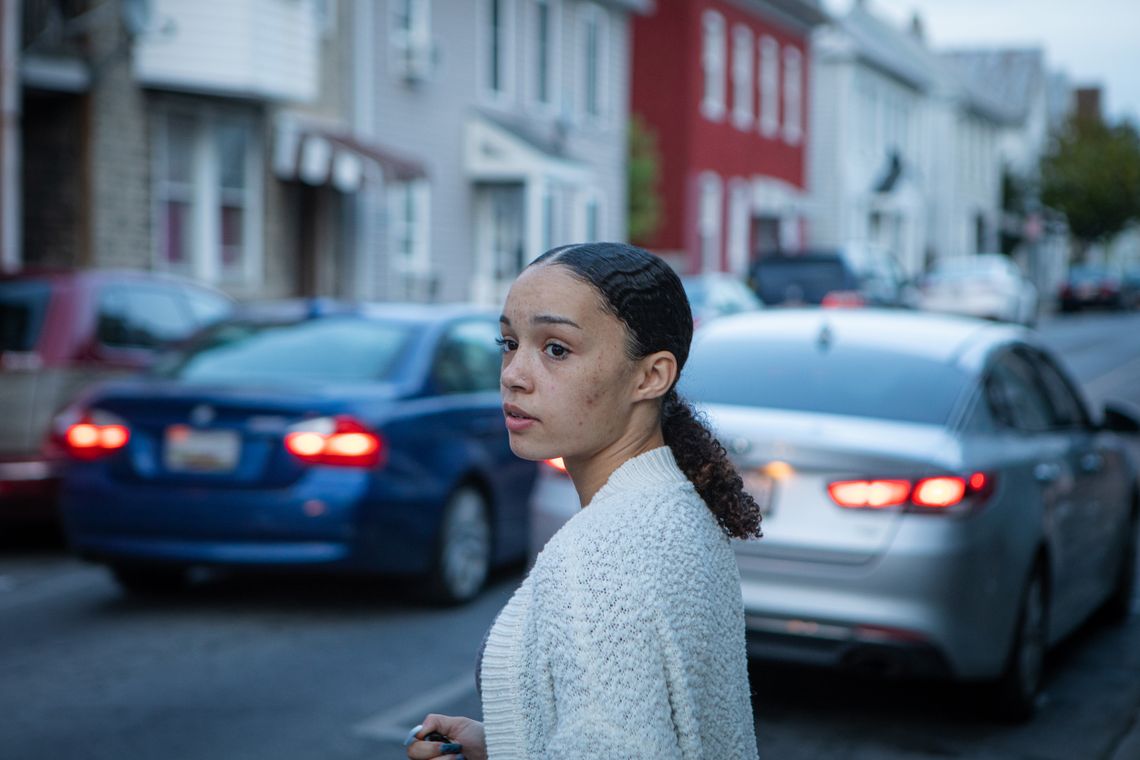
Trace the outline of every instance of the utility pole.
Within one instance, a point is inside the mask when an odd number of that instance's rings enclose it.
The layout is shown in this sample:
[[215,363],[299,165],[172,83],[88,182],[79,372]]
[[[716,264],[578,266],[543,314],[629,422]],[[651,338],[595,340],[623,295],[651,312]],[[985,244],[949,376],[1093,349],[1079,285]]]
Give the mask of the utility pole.
[[21,86],[19,70],[20,22],[21,0],[0,0],[0,271],[12,270],[20,266],[21,256],[21,172],[20,168],[21,142],[20,136]]

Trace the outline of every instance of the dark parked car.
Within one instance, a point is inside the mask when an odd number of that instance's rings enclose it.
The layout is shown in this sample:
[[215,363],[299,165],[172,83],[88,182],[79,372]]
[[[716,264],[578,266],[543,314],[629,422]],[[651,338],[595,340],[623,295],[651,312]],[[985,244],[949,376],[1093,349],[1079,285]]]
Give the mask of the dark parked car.
[[1097,308],[1120,309],[1124,304],[1122,296],[1122,279],[1118,272],[1109,267],[1096,265],[1072,266],[1066,279],[1060,287],[1059,304],[1062,311],[1074,311],[1085,308]]
[[498,313],[474,307],[398,304],[350,307],[321,303],[285,305],[265,313],[242,315],[200,335],[182,352],[162,361],[153,373],[93,389],[57,419],[54,431],[75,461],[66,471],[61,496],[66,533],[73,548],[88,559],[107,565],[125,590],[177,589],[193,567],[263,568],[427,576],[423,593],[451,603],[470,599],[480,591],[491,567],[523,558],[527,539],[526,507],[537,465],[516,458],[510,450],[499,393]]
[[94,270],[90,271],[28,271],[0,276],[0,420],[0,518],[49,524],[56,518],[55,499],[58,460],[43,446],[52,416],[84,385],[110,376],[133,372],[152,364],[159,352],[230,313],[233,302],[221,292],[178,278],[137,271]]
[[759,257],[750,270],[749,283],[765,304],[788,306],[858,307],[867,306],[898,307],[910,306],[913,302],[912,290],[900,266],[888,252],[870,247],[852,245],[837,249],[788,254],[770,254]]

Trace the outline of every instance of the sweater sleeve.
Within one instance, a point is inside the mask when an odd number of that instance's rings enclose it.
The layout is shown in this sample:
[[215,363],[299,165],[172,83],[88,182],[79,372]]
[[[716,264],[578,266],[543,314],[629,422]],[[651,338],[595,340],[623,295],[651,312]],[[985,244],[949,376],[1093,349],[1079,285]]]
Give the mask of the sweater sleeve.
[[682,754],[673,717],[664,643],[668,638],[660,599],[646,581],[654,576],[627,556],[615,558],[612,553],[596,556],[588,551],[563,556],[560,575],[547,576],[542,592],[536,596],[544,626],[539,633],[550,665],[550,675],[555,705],[555,725],[550,728],[544,757],[566,760],[632,755],[659,758],[681,758]]

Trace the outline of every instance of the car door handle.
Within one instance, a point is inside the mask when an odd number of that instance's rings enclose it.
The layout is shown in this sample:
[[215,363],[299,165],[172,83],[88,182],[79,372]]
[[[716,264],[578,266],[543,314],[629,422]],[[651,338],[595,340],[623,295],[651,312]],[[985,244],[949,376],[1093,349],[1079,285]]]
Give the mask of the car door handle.
[[1054,463],[1041,463],[1036,465],[1033,471],[1034,478],[1039,482],[1046,484],[1052,483],[1059,479],[1061,472],[1061,467]]
[[1103,468],[1104,462],[1104,458],[1099,452],[1090,452],[1081,456],[1080,461],[1080,465],[1083,472],[1088,473],[1094,473],[1098,472]]

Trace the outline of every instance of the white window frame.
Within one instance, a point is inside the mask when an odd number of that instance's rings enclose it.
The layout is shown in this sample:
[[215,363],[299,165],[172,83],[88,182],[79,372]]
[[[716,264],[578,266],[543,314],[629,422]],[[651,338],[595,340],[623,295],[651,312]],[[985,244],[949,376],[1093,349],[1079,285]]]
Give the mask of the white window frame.
[[766,137],[773,138],[779,133],[779,106],[780,102],[779,85],[780,78],[779,69],[779,44],[773,37],[765,35],[760,38],[759,72],[758,83],[760,92],[759,123],[760,133]]
[[697,228],[701,267],[701,271],[721,271],[721,241],[724,212],[723,201],[723,185],[719,175],[711,171],[705,171],[700,174],[698,180],[699,196]]
[[749,259],[749,240],[751,215],[752,187],[750,180],[737,177],[729,180],[728,239],[728,266],[731,273],[741,276],[747,274]]
[[[390,14],[389,35],[391,70],[398,78],[408,80],[422,80],[428,77],[434,64],[434,46],[431,30],[431,0],[390,0]],[[407,25],[401,26],[399,22],[402,18],[407,18]]]
[[[577,195],[577,207],[575,229],[575,237],[577,242],[587,243],[606,240],[608,235],[606,226],[607,222],[605,211],[604,196],[598,188],[592,187],[580,190]],[[591,215],[593,215],[593,223],[594,229],[591,235]]]
[[703,94],[700,109],[703,116],[710,121],[722,121],[725,115],[726,83],[726,30],[724,17],[716,11],[706,10],[702,15],[702,41],[701,60],[703,76]]
[[[586,124],[600,125],[606,122],[611,113],[610,102],[611,95],[608,75],[610,66],[610,38],[607,12],[600,6],[593,2],[582,5],[578,15],[576,48],[578,55],[578,111]],[[597,54],[592,61],[587,49],[591,24],[595,26],[597,37]],[[596,100],[596,110],[591,110],[589,99],[591,72],[597,77],[593,83]]]
[[[478,37],[476,74],[479,82],[479,89],[483,94],[485,100],[493,104],[508,105],[514,100],[517,68],[514,64],[515,58],[515,29],[516,13],[515,0],[479,0]],[[491,73],[489,61],[493,46],[490,25],[492,6],[496,2],[500,4],[501,17],[499,62],[501,80],[499,89],[495,89],[489,80]]]
[[[246,110],[225,107],[160,104],[153,110],[152,143],[155,147],[152,153],[152,264],[156,270],[180,273],[208,283],[228,285],[244,288],[260,284],[263,268],[263,149],[255,114]],[[163,161],[168,143],[166,130],[170,116],[180,116],[192,120],[193,163],[190,185],[180,189],[190,206],[188,220],[191,227],[186,262],[180,266],[171,267],[163,252],[166,235],[163,201],[171,194],[165,186]],[[242,246],[240,267],[227,271],[223,263],[221,209],[224,191],[221,185],[217,128],[224,122],[238,125],[245,129],[244,182],[240,204],[242,208]]]
[[784,48],[783,87],[783,139],[787,144],[798,145],[803,139],[803,54],[797,47],[789,45]]
[[738,24],[733,29],[732,67],[733,85],[733,125],[742,130],[749,130],[753,123],[753,71],[755,70],[753,44],[753,33],[746,25]]
[[431,272],[430,220],[431,206],[430,183],[423,178],[401,182],[394,182],[387,185],[387,222],[390,269],[404,278],[405,285],[410,293],[415,290],[412,280],[426,278]]
[[[540,110],[550,112],[557,111],[559,106],[559,77],[561,69],[562,5],[558,0],[530,0],[529,30],[526,38],[533,38],[533,43],[530,47],[531,57],[528,74],[532,74],[529,85],[532,104]],[[546,55],[547,59],[546,81],[547,99],[543,100],[541,96],[538,74],[540,70],[539,64],[543,52],[540,48],[538,29],[539,11],[541,7],[546,7],[547,15],[548,31]]]

